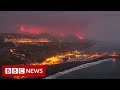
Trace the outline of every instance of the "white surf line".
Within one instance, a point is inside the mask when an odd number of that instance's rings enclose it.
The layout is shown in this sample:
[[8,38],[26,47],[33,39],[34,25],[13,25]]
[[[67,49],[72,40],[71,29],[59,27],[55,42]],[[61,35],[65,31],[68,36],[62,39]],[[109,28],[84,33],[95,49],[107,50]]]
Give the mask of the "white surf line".
[[65,70],[61,72],[56,73],[56,74],[45,77],[44,79],[54,79],[65,74],[75,71],[81,69],[89,67],[95,65],[99,64],[103,62],[105,62],[113,59],[111,58],[107,59],[106,59],[94,62],[83,64],[72,68],[67,70]]

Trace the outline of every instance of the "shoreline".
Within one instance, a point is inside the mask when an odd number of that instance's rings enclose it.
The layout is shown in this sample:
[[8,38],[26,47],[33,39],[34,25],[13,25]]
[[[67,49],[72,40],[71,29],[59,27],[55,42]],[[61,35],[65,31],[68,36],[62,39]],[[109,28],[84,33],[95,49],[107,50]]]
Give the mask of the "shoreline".
[[[105,60],[106,59],[113,59],[111,58],[107,58],[103,56],[97,58],[95,58],[91,60],[87,61],[79,61],[65,62],[60,64],[50,65],[46,66],[46,77],[34,77],[20,78],[23,79],[45,79],[49,77],[50,76],[52,76],[58,73],[60,73],[73,68],[77,67],[81,65],[92,63],[96,63],[98,61],[99,62],[100,60],[100,62]],[[15,79],[14,77],[13,79]],[[4,79],[5,79],[5,78],[4,77]],[[11,77],[11,79],[12,79],[12,78]]]
[[53,75],[50,75],[44,78],[45,79],[56,79],[56,78],[61,76],[72,72],[78,70],[92,66],[98,64],[111,60],[113,59],[111,58],[107,59],[105,59],[98,61],[84,64],[79,65],[70,69],[62,71],[63,72],[59,72]]
[[[65,70],[67,70],[80,65],[94,62],[99,61],[106,59],[105,57],[101,57],[88,61],[81,61],[67,62],[63,63],[54,65],[46,66],[46,70],[47,76],[57,74],[55,73],[61,72]],[[108,57],[108,59],[109,59],[109,58]]]

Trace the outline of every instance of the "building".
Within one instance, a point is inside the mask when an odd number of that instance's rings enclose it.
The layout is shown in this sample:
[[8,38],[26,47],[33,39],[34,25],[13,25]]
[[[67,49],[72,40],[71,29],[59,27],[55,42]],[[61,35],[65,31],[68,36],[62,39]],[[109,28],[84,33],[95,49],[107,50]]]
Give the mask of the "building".
[[24,38],[17,39],[13,38],[5,38],[4,42],[8,42],[19,43],[34,43],[47,42],[51,42],[51,41],[45,38],[34,39]]

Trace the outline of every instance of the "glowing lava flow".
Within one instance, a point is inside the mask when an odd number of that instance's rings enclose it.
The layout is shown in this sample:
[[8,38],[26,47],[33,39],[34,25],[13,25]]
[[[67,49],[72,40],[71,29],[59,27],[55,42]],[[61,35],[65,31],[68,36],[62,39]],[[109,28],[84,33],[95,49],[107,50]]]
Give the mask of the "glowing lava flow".
[[27,33],[38,34],[46,32],[42,30],[44,29],[43,28],[37,27],[30,27],[23,25],[21,25],[20,28],[20,33]]
[[[100,56],[106,55],[106,53],[98,54],[96,53],[91,55],[82,54],[82,53],[76,50],[76,51],[73,51],[72,53],[70,52],[65,53],[63,55],[56,55],[57,56],[49,57],[49,58],[47,58],[45,61],[42,62],[42,63],[38,63],[37,61],[36,63],[31,63],[30,65],[55,65],[55,64],[59,64],[65,61],[63,61],[63,58],[67,56],[68,58],[72,56],[76,56],[76,57],[74,57],[74,60],[75,60],[75,58],[77,59],[78,58],[78,60],[80,60],[80,58],[83,58],[84,57],[84,59],[83,60],[87,61],[93,59],[100,57]],[[27,76],[15,76],[13,78],[15,78],[15,79],[23,79],[23,78],[27,78]],[[111,54],[108,54],[108,56],[118,56],[118,54],[115,53],[115,52]],[[115,62],[117,60],[113,59],[113,62]],[[10,50],[12,52],[12,50]],[[76,56],[76,55],[78,55]],[[78,57],[77,57],[78,56]]]
[[[76,51],[71,52],[73,53],[68,52],[62,55],[58,55],[51,57],[47,58],[46,60],[41,63],[35,62],[37,63],[32,63],[29,65],[52,65],[59,64],[63,62],[63,58],[66,56],[68,56],[68,57],[72,55],[80,54],[80,52],[76,50]],[[15,76],[12,78],[20,79],[27,78],[27,76]]]
[[84,37],[78,33],[73,33],[76,37],[80,39],[84,39]]
[[116,53],[114,51],[111,55],[110,53],[109,56],[120,56]]
[[57,64],[61,63],[61,58],[58,56],[54,56],[49,58],[48,59],[41,63],[41,65],[48,65]]
[[88,57],[90,60],[90,58],[99,57],[101,55],[99,54],[94,54]]
[[[44,62],[40,63],[32,63],[29,65],[49,65],[58,64],[62,62],[62,57],[64,56],[55,56],[51,57],[45,60]],[[12,78],[19,79],[27,78],[27,76],[15,76]]]
[[[60,64],[60,63],[65,62],[63,60],[64,57],[68,57],[68,58],[71,57],[72,58],[72,56],[75,56],[74,59],[75,60],[75,58],[78,58],[78,60],[80,60],[80,58],[83,58],[84,57],[84,59],[87,59],[87,60],[92,58],[99,57],[101,54],[97,54],[97,53],[92,55],[86,55],[86,54],[83,54],[80,52],[76,50],[76,51],[73,51],[73,52],[68,52],[63,54],[63,55],[56,55],[56,56],[53,56],[46,59],[45,61],[42,62],[42,63],[36,62],[36,63],[31,63],[30,65],[55,65],[55,64]],[[27,76],[14,76],[13,78],[16,78],[16,79],[23,79],[23,78],[27,78]],[[78,55],[76,56],[76,55]],[[77,57],[77,56],[79,56]]]
[[54,57],[47,58],[44,62],[40,63],[32,63],[29,65],[49,65],[58,64],[62,62],[62,57],[64,56],[52,56]]

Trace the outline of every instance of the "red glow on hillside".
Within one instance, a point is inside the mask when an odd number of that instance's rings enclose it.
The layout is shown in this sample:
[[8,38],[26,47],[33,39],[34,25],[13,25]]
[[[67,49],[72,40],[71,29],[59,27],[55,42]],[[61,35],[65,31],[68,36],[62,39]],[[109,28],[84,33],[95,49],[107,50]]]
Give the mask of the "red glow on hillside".
[[64,37],[66,35],[63,33],[58,34],[62,37]]
[[[38,34],[47,33],[52,35],[55,36],[57,35],[58,36],[64,37],[65,35],[73,33],[71,34],[73,34],[80,39],[84,39],[84,37],[78,32],[72,32],[74,31],[67,32],[69,31],[65,30],[64,31],[59,28],[54,28],[56,29],[49,27],[50,28],[46,27],[35,26],[31,25],[33,26],[25,25],[21,25],[19,31],[21,33],[25,33]],[[74,30],[74,29],[73,28],[73,30]]]
[[74,35],[80,39],[84,39],[84,37],[78,33],[74,33]]
[[21,32],[25,32],[24,26],[21,26],[20,28]]
[[22,33],[26,33],[39,34],[46,32],[42,30],[44,29],[42,28],[38,27],[40,28],[36,27],[28,27],[24,25],[21,25],[20,28],[20,32]]

